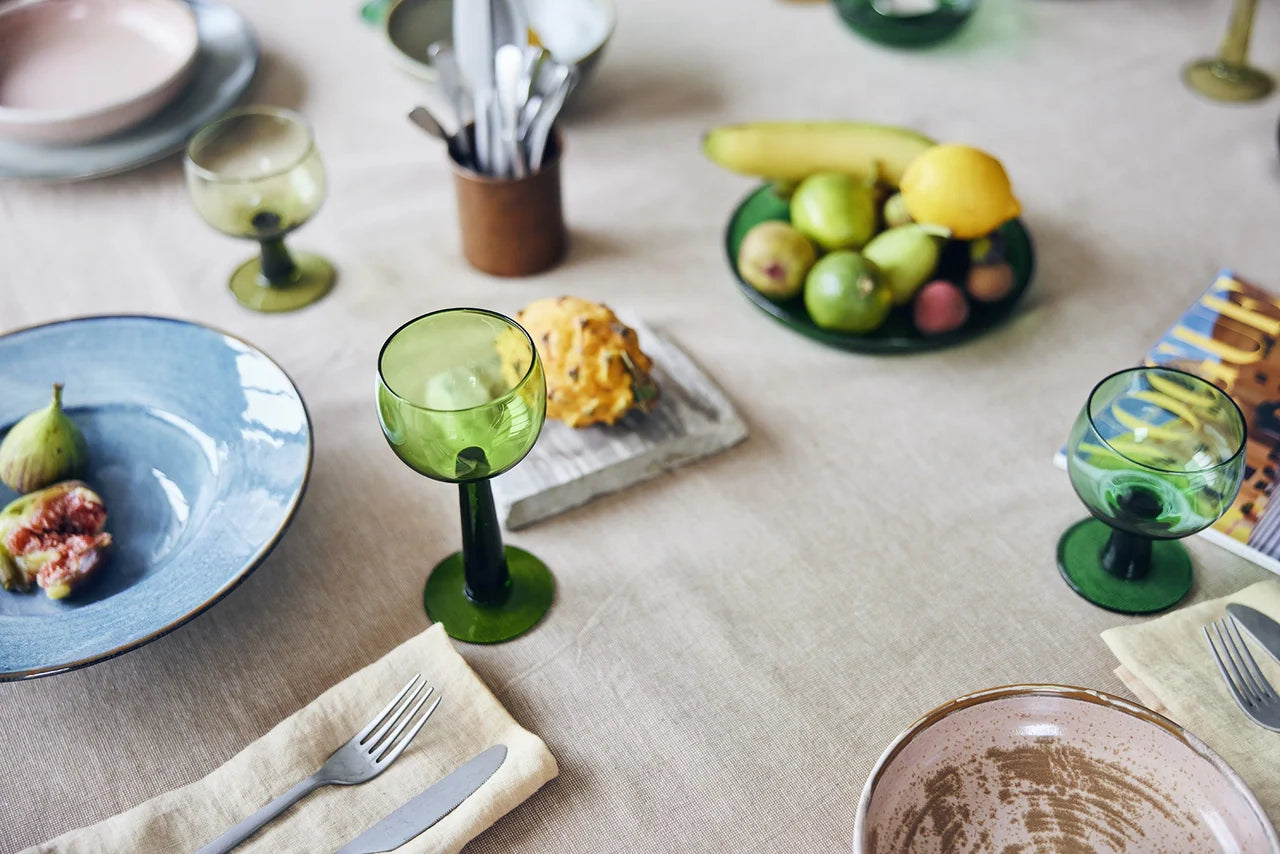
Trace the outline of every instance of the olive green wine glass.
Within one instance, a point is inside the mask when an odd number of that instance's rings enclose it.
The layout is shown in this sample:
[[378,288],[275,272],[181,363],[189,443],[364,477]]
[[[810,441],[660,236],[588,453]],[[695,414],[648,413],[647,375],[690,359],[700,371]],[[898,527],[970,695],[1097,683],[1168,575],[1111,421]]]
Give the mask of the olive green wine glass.
[[1209,98],[1224,101],[1248,101],[1260,99],[1269,95],[1275,85],[1270,75],[1248,64],[1247,53],[1257,0],[1234,0],[1226,34],[1216,56],[1197,60],[1185,66],[1183,72],[1184,81],[1192,89]]
[[328,261],[314,253],[291,253],[284,244],[285,236],[312,218],[326,195],[326,175],[309,124],[297,114],[284,109],[258,106],[234,111],[202,128],[189,142],[184,165],[187,185],[196,209],[208,224],[230,236],[257,240],[261,255],[242,264],[231,276],[230,289],[242,305],[260,312],[281,312],[299,309],[323,297],[333,286],[336,271]]
[[544,564],[527,551],[503,545],[489,481],[519,463],[535,444],[545,419],[546,389],[543,368],[531,338],[521,326],[503,315],[479,309],[459,308],[428,313],[401,326],[384,344],[378,359],[377,407],[384,435],[397,456],[409,467],[432,479],[459,484],[462,521],[462,550],[437,563],[425,583],[424,606],[433,621],[442,623],[450,637],[477,643],[496,643],[516,637],[534,626],[549,609],[554,595],[554,579]]
[[1067,448],[1068,471],[1073,488],[1094,517],[1071,526],[1058,542],[1058,566],[1067,583],[1087,600],[1110,610],[1134,615],[1162,610],[1181,600],[1191,587],[1192,573],[1190,557],[1178,540],[1211,526],[1227,510],[1239,491],[1244,471],[1246,424],[1238,406],[1220,388],[1194,375],[1168,368],[1147,367],[1125,370],[1105,378],[1093,390],[1072,429]]

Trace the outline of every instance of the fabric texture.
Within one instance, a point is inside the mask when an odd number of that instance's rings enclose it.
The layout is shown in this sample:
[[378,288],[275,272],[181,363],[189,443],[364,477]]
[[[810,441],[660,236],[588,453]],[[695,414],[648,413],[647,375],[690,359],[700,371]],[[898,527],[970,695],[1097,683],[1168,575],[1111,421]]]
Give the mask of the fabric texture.
[[[1226,606],[1232,602],[1248,605],[1280,621],[1280,581],[1266,580],[1249,586],[1234,594],[1189,606],[1139,624],[1114,628],[1103,632],[1101,636],[1121,664],[1116,672],[1140,700],[1197,735],[1233,767],[1257,797],[1274,821],[1280,810],[1280,781],[1274,771],[1280,763],[1280,743],[1275,734],[1251,722],[1236,704],[1214,660],[1201,628],[1226,615]],[[1260,668],[1272,685],[1280,686],[1280,664],[1242,632]]]
[[[227,277],[256,247],[214,232],[193,211],[178,156],[117,177],[66,185],[0,182],[0,330],[81,314],[139,312],[190,318],[240,335],[279,362],[299,386],[315,426],[314,472],[296,518],[270,557],[227,597],[179,629],[135,651],[82,670],[0,688],[0,852],[10,853],[95,823],[205,777],[325,690],[427,628],[421,594],[429,568],[459,546],[458,491],[408,471],[383,440],[373,399],[378,348],[400,324],[435,308],[473,305],[512,314],[535,299],[575,294],[632,314],[670,338],[717,382],[751,429],[749,439],[724,453],[506,536],[547,563],[557,582],[554,607],[533,631],[505,645],[455,645],[513,718],[547,743],[561,774],[467,845],[466,854],[759,854],[850,851],[859,792],[883,748],[920,716],[951,698],[998,685],[1045,682],[1127,693],[1100,632],[1139,621],[1098,609],[1067,588],[1054,565],[1058,535],[1087,512],[1052,459],[1097,380],[1135,363],[1224,266],[1277,291],[1277,98],[1226,107],[1185,91],[1181,64],[1217,49],[1230,2],[984,0],[956,39],[924,50],[892,50],[852,35],[828,3],[726,0],[618,0],[617,31],[565,117],[562,177],[570,250],[560,267],[529,279],[496,279],[469,269],[460,252],[455,199],[445,149],[405,118],[434,93],[398,66],[381,33],[360,21],[358,0],[229,0],[252,23],[264,53],[248,102],[294,107],[311,120],[330,181],[324,207],[288,239],[292,248],[325,253],[339,271],[333,292],[302,312],[268,317],[243,310],[227,292]],[[908,357],[871,357],[830,349],[782,327],[739,294],[723,245],[728,216],[758,182],[712,165],[699,142],[717,124],[786,119],[846,119],[903,126],[991,151],[1006,165],[1037,253],[1034,280],[1010,322],[965,345]],[[1190,539],[1196,580],[1188,605],[1225,595],[1269,573],[1199,538]],[[1249,57],[1263,69],[1280,70],[1280,3],[1259,2]],[[444,718],[420,737],[443,737]]]
[[236,849],[245,852],[318,852],[336,849],[476,754],[492,745],[506,744],[508,755],[491,778],[438,823],[396,850],[412,854],[452,854],[558,774],[555,760],[541,740],[516,724],[452,646],[441,626],[434,626],[326,691],[203,779],[153,799],[102,822],[29,849],[27,854],[99,854],[110,851],[156,854],[191,851],[208,842],[319,768],[330,753],[360,730],[397,693],[414,673],[421,673],[439,693],[440,705],[401,756],[377,777],[356,787],[326,786],[310,794]]

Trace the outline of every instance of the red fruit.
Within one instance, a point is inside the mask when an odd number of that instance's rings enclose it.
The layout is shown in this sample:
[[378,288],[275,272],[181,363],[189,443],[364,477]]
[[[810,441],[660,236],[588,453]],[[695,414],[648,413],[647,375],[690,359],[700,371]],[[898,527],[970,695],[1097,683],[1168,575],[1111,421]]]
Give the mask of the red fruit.
[[965,323],[969,315],[969,305],[962,290],[956,284],[943,280],[936,280],[923,286],[917,294],[913,304],[913,319],[918,330],[926,335],[934,335],[949,332],[959,328]]

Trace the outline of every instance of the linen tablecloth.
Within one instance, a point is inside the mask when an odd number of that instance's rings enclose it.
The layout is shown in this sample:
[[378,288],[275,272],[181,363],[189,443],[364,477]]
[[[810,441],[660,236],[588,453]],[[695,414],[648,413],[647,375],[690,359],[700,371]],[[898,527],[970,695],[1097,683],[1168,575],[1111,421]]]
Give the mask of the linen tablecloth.
[[[714,376],[751,427],[751,438],[728,453],[508,537],[546,560],[559,581],[555,609],[533,633],[508,645],[460,649],[516,720],[546,740],[562,774],[470,845],[469,853],[836,851],[848,848],[859,789],[883,746],[927,709],[967,692],[1004,683],[1058,682],[1123,692],[1099,631],[1127,621],[1078,599],[1053,566],[1057,535],[1085,512],[1051,458],[1096,379],[1137,359],[1223,265],[1277,290],[1277,99],[1244,107],[1199,101],[1178,80],[1181,63],[1217,47],[1229,3],[987,1],[954,43],[907,53],[871,45],[846,32],[827,3],[620,0],[618,32],[565,129],[564,190],[572,250],[560,269],[529,280],[495,280],[469,270],[461,260],[445,154],[404,116],[423,96],[348,0],[233,2],[256,26],[266,56],[251,99],[295,107],[312,119],[333,183],[325,208],[292,239],[331,256],[342,276],[327,300],[297,315],[253,316],[231,300],[224,279],[252,247],[212,233],[189,207],[176,158],[115,178],[69,186],[0,185],[0,326],[7,328],[88,312],[154,312],[201,320],[244,336],[278,360],[297,382],[315,422],[315,473],[294,525],[268,561],[214,609],[147,647],[83,671],[0,688],[0,852],[40,842],[202,777],[328,687],[425,628],[419,594],[428,567],[458,544],[457,498],[449,487],[412,475],[384,445],[372,403],[377,348],[401,322],[430,309],[467,303],[512,312],[536,298],[572,293],[630,310],[671,335]],[[903,125],[991,150],[1008,166],[1037,250],[1037,277],[1013,322],[968,346],[913,358],[871,358],[830,350],[779,327],[738,295],[721,248],[725,218],[753,183],[715,168],[699,152],[700,133],[721,122],[803,117],[862,119]],[[1193,602],[1241,588],[1267,573],[1198,539]],[[1262,67],[1280,68],[1280,8],[1259,3],[1252,55]]]

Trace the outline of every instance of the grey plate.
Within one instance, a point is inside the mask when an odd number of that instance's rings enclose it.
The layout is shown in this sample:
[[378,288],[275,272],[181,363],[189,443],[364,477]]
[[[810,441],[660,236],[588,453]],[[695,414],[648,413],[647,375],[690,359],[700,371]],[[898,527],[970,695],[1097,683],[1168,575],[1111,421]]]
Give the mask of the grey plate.
[[196,16],[200,45],[192,80],[174,102],[145,123],[106,139],[73,146],[42,146],[0,140],[0,178],[62,181],[77,180],[117,173],[154,161],[182,149],[195,130],[232,107],[252,82],[258,63],[258,46],[249,25],[237,12],[221,4],[195,0],[191,4]]

